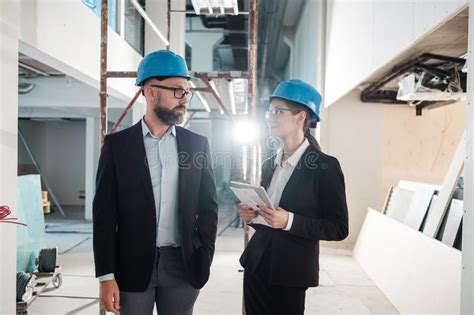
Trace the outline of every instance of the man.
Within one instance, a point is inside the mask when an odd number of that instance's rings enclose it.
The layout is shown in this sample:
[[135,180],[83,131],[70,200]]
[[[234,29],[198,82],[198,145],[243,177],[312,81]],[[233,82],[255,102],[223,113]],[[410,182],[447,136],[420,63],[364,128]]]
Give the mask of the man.
[[187,104],[193,95],[188,86],[189,76],[185,59],[170,51],[156,51],[144,57],[138,68],[136,84],[142,87],[147,104],[146,113],[142,120],[132,127],[105,137],[98,168],[96,193],[93,204],[94,252],[96,275],[100,280],[100,302],[106,310],[124,315],[131,314],[152,314],[155,302],[160,315],[191,314],[200,289],[208,281],[214,250],[217,221],[216,189],[207,139],[178,126],[183,120]]

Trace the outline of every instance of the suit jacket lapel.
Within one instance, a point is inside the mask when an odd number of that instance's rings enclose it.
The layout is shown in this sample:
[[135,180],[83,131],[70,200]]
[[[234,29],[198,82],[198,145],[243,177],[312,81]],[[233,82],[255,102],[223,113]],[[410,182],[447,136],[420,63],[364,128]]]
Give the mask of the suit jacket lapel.
[[134,149],[129,151],[131,158],[131,165],[136,165],[138,174],[137,175],[141,178],[144,185],[145,190],[154,208],[155,208],[155,204],[152,185],[151,180],[150,172],[148,164],[143,135],[142,129],[141,120],[131,128],[131,139],[132,143],[130,147]]
[[268,160],[268,164],[265,165],[262,170],[262,175],[261,186],[265,188],[266,189],[268,189],[270,183],[274,172],[276,167],[274,164],[274,163],[276,156],[277,155],[274,155]]
[[307,166],[305,162],[308,155],[312,150],[311,146],[309,146],[302,155],[297,164],[297,165],[289,179],[282,193],[280,201],[280,206],[286,204],[288,198],[293,195],[295,191],[297,191],[301,181],[305,174],[307,170]]
[[192,166],[192,159],[191,152],[188,151],[189,147],[188,142],[182,131],[181,127],[176,126],[176,137],[178,153],[178,163],[179,167],[178,176],[178,207],[180,210],[186,206],[185,201],[186,203],[187,198],[181,198],[187,195],[186,188],[187,190],[186,179],[187,173]]

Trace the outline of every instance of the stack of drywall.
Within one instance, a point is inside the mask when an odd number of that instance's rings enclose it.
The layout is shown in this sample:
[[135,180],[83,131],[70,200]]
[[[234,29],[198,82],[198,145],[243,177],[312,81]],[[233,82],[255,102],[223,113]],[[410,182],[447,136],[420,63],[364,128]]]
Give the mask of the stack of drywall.
[[440,190],[440,186],[430,184],[407,181],[400,181],[398,186],[391,189],[387,198],[387,201],[383,211],[386,215],[408,226],[429,236],[437,239],[450,246],[453,246],[460,249],[461,239],[461,223],[463,211],[462,189],[455,190],[453,197],[449,202],[449,206],[447,210],[443,215],[436,212],[436,204],[438,201],[438,195]]

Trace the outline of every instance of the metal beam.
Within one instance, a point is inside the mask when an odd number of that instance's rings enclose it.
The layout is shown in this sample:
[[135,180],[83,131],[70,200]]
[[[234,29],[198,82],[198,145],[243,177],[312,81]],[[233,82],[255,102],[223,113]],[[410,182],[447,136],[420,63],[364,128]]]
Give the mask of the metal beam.
[[142,16],[145,21],[152,29],[165,44],[168,48],[169,50],[169,47],[170,43],[160,31],[158,28],[148,15],[143,8],[138,2],[137,0],[130,0],[132,4],[140,15]]
[[137,72],[135,71],[107,71],[106,73],[108,78],[134,78],[137,76]]
[[101,144],[103,143],[105,135],[107,132],[107,56],[108,32],[108,7],[107,0],[101,0],[101,32],[100,55],[100,90],[99,94],[100,98],[100,126],[99,139]]
[[138,98],[142,92],[142,89],[140,88],[124,110],[117,121],[115,123],[112,128],[111,133],[114,133],[118,127],[124,119],[128,113],[135,103]]
[[203,81],[206,85],[208,87],[209,91],[214,97],[222,110],[231,120],[232,118],[232,117],[230,113],[228,111],[220,96],[215,88],[211,83],[211,81],[207,80],[203,80]]
[[66,216],[54,193],[49,184],[49,182],[46,175],[42,172],[39,165],[24,136],[20,128],[18,126],[18,134],[20,139],[24,145],[27,152],[38,172],[53,202],[56,206],[64,218]]
[[234,79],[248,79],[249,77],[249,72],[241,71],[219,72],[195,72],[191,71],[190,75],[194,77],[198,78],[202,80],[223,79],[229,80]]
[[[248,54],[248,102],[251,110],[250,114],[252,119],[255,119],[257,111],[256,104],[256,87],[257,79],[256,75],[257,59],[257,46],[258,24],[258,11],[257,0],[249,0],[249,16],[248,20],[249,26],[248,47],[249,45]],[[245,170],[249,179],[252,184],[259,184],[260,180],[260,176],[259,165],[255,165],[260,159],[260,150],[258,143],[249,146],[251,152],[247,155],[248,157],[247,170]],[[250,239],[250,231],[248,225],[245,224],[244,231],[244,246],[247,246]],[[245,314],[244,302],[242,299],[242,313]],[[255,174],[252,174],[253,169],[259,170]]]
[[197,112],[191,112],[191,114],[185,122],[184,121],[183,128],[185,128],[188,124],[193,118],[195,114],[196,115]]

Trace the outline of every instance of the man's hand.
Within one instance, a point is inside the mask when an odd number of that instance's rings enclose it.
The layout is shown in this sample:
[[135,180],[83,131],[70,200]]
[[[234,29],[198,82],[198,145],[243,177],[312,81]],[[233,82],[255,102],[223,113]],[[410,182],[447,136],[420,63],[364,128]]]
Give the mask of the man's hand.
[[274,210],[264,205],[259,205],[260,213],[259,213],[271,227],[278,229],[284,229],[286,226],[288,222],[289,217],[289,213],[285,209],[278,207]]
[[238,206],[238,210],[240,218],[244,220],[247,223],[257,217],[258,213],[246,204],[240,203]]
[[118,285],[115,280],[108,280],[100,283],[100,302],[102,306],[106,311],[111,312],[115,314],[120,314],[120,294]]

